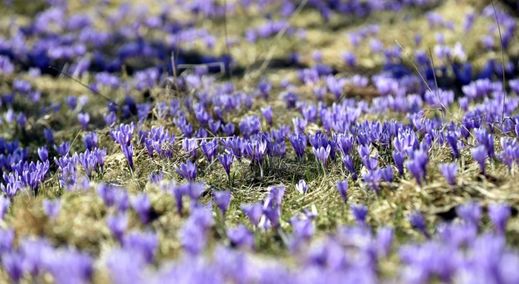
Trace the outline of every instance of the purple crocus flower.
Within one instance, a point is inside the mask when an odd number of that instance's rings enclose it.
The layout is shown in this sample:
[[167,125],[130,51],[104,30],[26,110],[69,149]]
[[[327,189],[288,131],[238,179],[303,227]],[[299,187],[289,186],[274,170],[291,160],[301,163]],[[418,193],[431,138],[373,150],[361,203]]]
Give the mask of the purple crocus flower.
[[[3,196],[0,196],[0,220],[3,220],[10,207],[11,203],[10,199]],[[1,254],[1,250],[0,252]]]
[[394,150],[392,154],[393,162],[394,160],[395,166],[396,166],[400,176],[402,176],[404,173],[404,167],[405,155],[401,152],[397,150]]
[[488,206],[488,215],[493,224],[495,229],[497,233],[501,234],[505,233],[506,229],[506,224],[511,215],[511,209],[509,205],[505,204],[493,204]]
[[61,206],[61,204],[59,200],[51,200],[45,199],[43,202],[43,208],[44,212],[48,218],[53,219],[57,218],[60,212]]
[[[386,175],[385,170],[381,169],[376,169],[374,170],[369,170],[362,175],[363,182],[372,190],[378,192],[380,189],[380,184],[382,180],[382,174]],[[392,172],[390,174],[391,176],[386,177],[392,179]]]
[[48,145],[49,144],[53,144],[54,142],[54,135],[52,129],[46,128],[43,131],[43,135]]
[[49,170],[50,165],[48,160],[44,162],[37,161],[36,163],[32,162],[26,162],[20,161],[12,165],[12,172],[4,172],[3,177],[5,183],[0,184],[0,188],[10,197],[14,196],[19,190],[24,188],[28,188],[32,189],[36,194],[40,184],[44,179],[46,175]]
[[183,197],[186,193],[185,192],[185,187],[177,186],[174,186],[170,187],[171,194],[172,194],[175,200],[176,207],[177,211],[178,214],[182,214],[183,208],[184,208]]
[[228,122],[230,123],[227,123],[222,126],[222,130],[224,134],[228,136],[232,136],[235,132],[235,127],[233,123],[232,122]]
[[248,138],[252,135],[259,133],[261,129],[261,122],[260,120],[257,116],[253,115],[251,116],[247,116],[242,119],[239,124],[239,128],[244,137]]
[[345,155],[349,155],[351,151],[353,148],[354,141],[352,136],[348,135],[340,134],[335,137],[336,143],[343,156]]
[[342,58],[343,62],[349,67],[353,67],[355,66],[357,62],[357,58],[356,58],[355,54],[354,54],[350,52],[345,52],[347,53],[343,53]]
[[185,152],[192,158],[196,158],[197,154],[198,144],[198,140],[194,139],[184,139],[182,142],[182,147]]
[[74,110],[76,109],[77,105],[77,96],[68,96],[66,99],[66,103],[69,109],[73,111]]
[[411,225],[411,227],[415,229],[421,233],[425,236],[428,237],[428,236],[425,219],[421,213],[417,211],[415,211],[409,215],[409,221]]
[[126,250],[130,250],[135,251],[142,255],[145,260],[150,263],[154,260],[159,241],[157,235],[153,233],[147,232],[132,232],[125,236],[123,242],[123,246]]
[[458,167],[456,163],[443,163],[445,164],[440,164],[439,167],[441,173],[446,180],[449,185],[456,185],[456,178]]
[[488,133],[486,129],[482,128],[481,128],[474,130],[476,139],[479,143],[479,144],[484,146],[487,152],[487,154],[489,158],[493,158],[495,157],[495,153],[494,138],[492,134]]
[[49,242],[44,239],[34,239],[22,239],[20,243],[20,251],[24,258],[24,268],[25,272],[31,274],[31,277],[37,277],[40,273],[44,272],[46,264],[46,258],[53,253],[53,249]]
[[472,226],[477,227],[479,222],[481,218],[481,208],[479,204],[475,202],[468,202],[470,203],[463,204],[457,207],[456,210],[457,215],[467,223]]
[[326,164],[330,155],[331,148],[329,144],[325,147],[321,146],[317,148],[313,148],[313,152],[316,158],[320,163],[323,168],[327,167],[326,166]]
[[126,214],[122,213],[117,213],[119,214],[112,215],[107,218],[107,225],[111,232],[114,237],[120,242],[122,242],[124,233],[127,227],[128,223],[128,219]]
[[14,243],[13,245],[15,235],[13,229],[4,229],[0,228],[0,254],[4,254],[10,251],[14,248]]
[[306,194],[307,190],[308,190],[308,186],[306,182],[302,179],[296,184],[295,189],[301,194]]
[[231,199],[231,192],[229,191],[215,191],[214,194],[214,200],[218,208],[219,208],[223,215],[225,215],[229,207]]
[[191,200],[192,201],[191,205],[195,206],[199,205],[198,201],[199,199],[202,195],[205,190],[205,185],[201,183],[189,182],[191,183],[184,184],[180,186],[179,187],[183,193],[184,194],[188,196]]
[[91,282],[93,271],[93,262],[90,256],[84,253],[81,253],[71,249],[56,249],[49,258],[49,259],[46,265],[56,283],[87,283]]
[[15,69],[14,65],[12,63],[8,57],[1,55],[0,56],[0,74],[8,75],[13,73]]
[[134,250],[120,249],[116,249],[111,251],[107,258],[106,265],[110,275],[110,280],[114,283],[139,283],[143,281],[142,271],[142,267],[146,265],[146,262],[142,254]]
[[211,210],[205,207],[195,207],[194,210],[180,232],[180,240],[182,245],[186,252],[192,255],[196,255],[200,254],[203,250],[206,244],[206,234],[209,228],[213,226],[214,222],[212,215]]
[[394,235],[393,229],[389,227],[383,227],[378,229],[376,237],[376,242],[378,249],[379,254],[383,256],[385,256],[389,255],[393,243]]
[[263,212],[270,224],[264,223],[265,227],[266,226],[278,227],[280,223],[281,211],[281,207],[283,196],[286,188],[282,185],[278,186],[272,186],[269,188],[270,190],[268,195],[264,201],[263,208]]
[[500,152],[498,156],[501,161],[509,168],[510,172],[514,163],[519,163],[519,143],[514,139],[506,137],[502,137],[501,140],[501,146],[503,150]]
[[257,202],[258,203],[246,204],[241,205],[241,208],[252,224],[256,226],[258,225],[263,214],[263,206],[261,203]]
[[9,276],[13,283],[19,283],[20,280],[23,276],[23,271],[24,273],[23,266],[23,257],[20,253],[14,252],[10,252],[5,254],[2,256],[2,263],[3,267]]
[[271,83],[264,79],[260,81],[258,85],[258,89],[260,93],[263,98],[267,99],[269,95],[272,88],[272,87]]
[[295,152],[297,157],[300,159],[302,159],[304,155],[307,144],[307,139],[305,135],[301,133],[296,134],[292,135],[289,138],[291,144]]
[[120,145],[121,149],[127,160],[129,166],[132,171],[134,169],[133,158],[133,146],[131,142],[133,136],[134,128],[134,124],[122,124],[116,128],[110,131],[110,134],[113,140]]
[[351,205],[351,211],[355,219],[358,224],[365,224],[368,211],[368,208],[364,205],[361,204]]
[[343,164],[346,170],[350,173],[353,180],[356,180],[358,176],[357,177],[357,172],[355,168],[355,166],[353,160],[350,155],[345,155],[342,159]]
[[458,143],[459,145],[459,138],[457,134],[453,132],[449,132],[446,136],[446,139],[451,149],[452,156],[456,159],[460,158],[460,153]]
[[103,183],[99,184],[97,188],[97,192],[98,196],[102,199],[105,206],[110,207],[114,205],[115,204],[117,191],[119,190],[118,188],[109,184],[108,184]]
[[90,121],[90,115],[87,113],[80,113],[77,115],[78,119],[78,120],[81,125],[83,129],[87,129]]
[[106,155],[106,150],[96,148],[91,151],[87,149],[85,152],[81,153],[77,156],[77,159],[84,169],[88,177],[92,177],[92,172],[96,170],[102,171],[104,166],[104,162]]
[[426,169],[428,162],[428,157],[427,153],[421,150],[416,150],[418,151],[415,151],[413,156],[411,160],[406,163],[408,169],[415,178],[420,185],[425,181],[426,173]]
[[117,119],[117,114],[113,111],[111,111],[107,113],[106,114],[104,117],[104,121],[106,125],[107,126],[111,127],[112,126],[116,123]]
[[295,108],[298,100],[298,95],[291,91],[288,91],[281,94],[280,94],[282,98],[285,103],[286,107],[289,109]]
[[271,106],[268,106],[261,109],[262,114],[266,121],[269,125],[272,125],[273,121],[273,117],[272,108]]
[[149,181],[153,184],[159,184],[164,178],[164,172],[160,171],[153,171],[149,176]]
[[341,197],[345,203],[347,202],[348,198],[347,194],[348,190],[348,181],[346,180],[342,181],[337,182],[336,187]]
[[217,134],[221,126],[221,121],[217,120],[210,119],[208,122],[208,127],[212,134],[215,135]]
[[55,145],[54,147],[59,156],[63,156],[61,157],[68,155],[68,154],[70,151],[71,146],[69,142],[65,141],[59,145]]
[[202,142],[201,145],[202,152],[209,162],[212,162],[217,152],[218,146],[218,142],[216,139],[212,139],[214,140]]
[[488,156],[487,155],[487,151],[485,147],[486,146],[481,145],[471,149],[471,153],[474,160],[479,164],[480,172],[483,174],[485,174],[485,162]]
[[92,151],[93,149],[98,147],[98,137],[96,133],[94,132],[88,132],[84,134],[83,138],[83,142],[86,149]]
[[394,177],[394,175],[393,170],[391,166],[387,166],[378,170],[380,176],[382,180],[389,183],[393,181]]
[[227,235],[229,239],[229,240],[233,246],[251,249],[254,248],[255,244],[254,234],[245,226],[243,224],[239,224],[237,227],[228,229],[227,231]]
[[181,164],[177,167],[176,172],[183,178],[191,182],[195,180],[197,175],[197,169],[195,164],[189,160],[184,163]]
[[289,244],[290,251],[297,251],[301,246],[301,245],[310,240],[313,235],[314,235],[315,227],[311,219],[303,215],[303,218],[295,216],[291,219],[291,223],[293,230],[292,237]]
[[267,142],[265,139],[258,137],[258,138],[250,140],[244,142],[243,147],[243,151],[246,156],[250,159],[253,164],[261,165],[265,157],[267,149]]
[[142,193],[133,198],[131,204],[133,208],[137,213],[140,219],[143,224],[147,224],[150,220],[150,217],[152,209],[151,203],[148,197],[145,193]]
[[234,157],[232,154],[228,154],[226,153],[218,156],[218,159],[223,167],[228,177],[230,177],[230,172]]

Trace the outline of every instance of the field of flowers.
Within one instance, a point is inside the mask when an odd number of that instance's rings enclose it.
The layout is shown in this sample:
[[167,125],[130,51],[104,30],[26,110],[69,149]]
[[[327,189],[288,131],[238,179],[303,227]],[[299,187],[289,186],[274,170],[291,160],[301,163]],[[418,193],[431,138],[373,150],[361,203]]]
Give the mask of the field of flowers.
[[456,0],[39,0],[2,0],[0,12],[0,283],[453,283],[519,283],[519,6],[516,1]]

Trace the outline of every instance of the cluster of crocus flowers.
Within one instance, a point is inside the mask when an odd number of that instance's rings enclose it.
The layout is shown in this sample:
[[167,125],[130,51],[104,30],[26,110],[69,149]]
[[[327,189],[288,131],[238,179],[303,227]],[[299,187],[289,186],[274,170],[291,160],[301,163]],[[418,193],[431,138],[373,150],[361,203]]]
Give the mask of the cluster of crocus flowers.
[[[297,43],[312,35],[289,18],[305,6],[302,14],[318,12],[326,22],[334,16],[365,16],[382,10],[403,11],[409,7],[427,8],[442,4],[435,0],[312,1],[297,7],[293,1],[178,1],[173,8],[165,2],[153,9],[131,4],[119,5],[103,1],[92,10],[85,0],[85,12],[78,12],[64,1],[49,1],[48,6],[20,25],[17,19],[0,23],[0,31],[10,31],[0,39],[0,127],[5,135],[0,140],[0,281],[27,282],[85,283],[110,280],[114,282],[249,283],[292,282],[296,283],[457,282],[519,283],[519,256],[509,239],[508,220],[517,212],[503,200],[501,179],[514,176],[519,159],[519,79],[500,81],[497,77],[513,78],[517,63],[489,60],[480,68],[469,61],[469,47],[451,41],[451,31],[474,29],[480,16],[485,21],[496,19],[498,26],[491,26],[474,42],[491,55],[501,43],[506,53],[516,34],[516,20],[492,6],[466,15],[461,27],[434,11],[425,13],[424,20],[433,33],[413,35],[417,75],[404,64],[408,47],[387,44],[383,37],[384,28],[375,24],[349,29],[346,37],[348,48],[343,54],[300,48]],[[281,64],[294,74],[279,79],[266,71],[257,81],[235,83],[231,70],[242,63],[235,50],[284,38],[295,41],[293,54],[265,65]],[[418,188],[421,199],[433,202],[438,194],[462,195],[465,184],[481,181],[500,189],[482,193],[500,201],[466,202],[448,210],[452,222],[444,223],[422,207],[424,202],[408,204],[405,197],[382,209],[398,215],[398,225],[381,226],[377,207]],[[224,40],[229,55],[214,57],[220,43],[210,29],[200,26],[201,19],[229,20],[242,14],[268,16]],[[70,79],[92,91],[89,95],[53,93],[55,81]],[[344,73],[364,64],[366,52],[375,64],[382,64],[380,73],[368,76]],[[123,155],[132,174],[125,180],[114,165]],[[77,226],[90,226],[95,232],[76,239]],[[214,77],[215,65],[233,78]],[[88,210],[85,225],[69,214],[80,216]],[[284,258],[267,255],[273,249]],[[430,54],[424,50],[434,41]],[[35,221],[34,228],[23,228]]]

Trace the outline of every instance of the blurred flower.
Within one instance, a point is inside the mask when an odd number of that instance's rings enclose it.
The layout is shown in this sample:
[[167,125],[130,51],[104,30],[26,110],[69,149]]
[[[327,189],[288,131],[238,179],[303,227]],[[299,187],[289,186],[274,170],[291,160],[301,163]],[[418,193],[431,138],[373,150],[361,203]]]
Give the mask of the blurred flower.
[[223,167],[228,177],[230,177],[230,172],[234,157],[232,154],[226,154],[226,153],[218,156],[218,159]]
[[225,215],[229,207],[231,198],[231,192],[229,191],[215,191],[214,194],[214,200],[218,208],[219,208],[223,215]]
[[241,224],[236,227],[227,229],[227,235],[230,241],[233,246],[246,248],[250,249],[254,248],[255,244],[255,241],[254,236],[250,230],[242,224]]
[[50,200],[47,199],[43,200],[43,208],[44,212],[50,219],[54,219],[57,218],[60,212],[61,208],[61,204],[60,200]]
[[358,224],[365,224],[367,215],[368,213],[368,209],[365,205],[359,204],[355,204],[351,206],[351,211],[355,219]]
[[489,217],[493,224],[496,231],[497,232],[501,234],[505,233],[506,229],[506,224],[511,215],[511,209],[509,205],[505,204],[493,204],[488,206],[488,213]]
[[458,167],[456,163],[443,163],[445,164],[440,164],[439,167],[441,173],[446,180],[449,185],[456,185],[456,178]]
[[485,174],[485,161],[487,158],[487,151],[485,147],[486,146],[481,145],[471,149],[471,153],[474,160],[479,164],[480,172],[484,174]]
[[339,193],[344,202],[346,203],[348,199],[347,193],[348,191],[348,184],[347,180],[343,180],[345,181],[341,181],[337,182],[336,186]]
[[409,221],[411,225],[411,227],[415,229],[427,237],[429,236],[427,232],[426,224],[425,220],[423,216],[420,212],[416,211],[413,211],[409,216]]

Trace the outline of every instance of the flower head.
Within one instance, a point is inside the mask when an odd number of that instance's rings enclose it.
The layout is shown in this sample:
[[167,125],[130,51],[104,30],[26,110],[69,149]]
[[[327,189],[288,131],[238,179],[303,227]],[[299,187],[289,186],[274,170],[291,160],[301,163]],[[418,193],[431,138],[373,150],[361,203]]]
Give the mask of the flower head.
[[331,149],[330,145],[329,145],[325,147],[322,146],[317,148],[313,148],[313,152],[316,158],[320,163],[323,167],[325,167],[329,158]]
[[237,226],[238,227],[228,229],[227,231],[227,235],[232,245],[237,247],[252,248],[255,246],[255,241],[254,236],[250,230],[245,226],[241,224]]
[[440,164],[439,168],[441,173],[446,180],[449,185],[456,185],[456,178],[458,167],[456,163],[447,163],[443,164]]
[[142,193],[133,198],[131,204],[133,208],[137,213],[140,219],[143,224],[147,224],[150,220],[151,211],[152,211],[151,203],[148,197],[145,193]]
[[233,163],[234,159],[234,155],[225,153],[218,156],[218,159],[221,164],[223,167],[228,177],[230,177],[230,173],[231,167]]
[[308,186],[306,182],[302,179],[296,184],[295,189],[301,194],[305,194],[307,192],[308,188]]
[[421,213],[417,211],[413,211],[409,216],[409,221],[411,225],[411,227],[415,229],[420,232],[426,236],[428,236],[427,231],[425,219]]
[[186,162],[181,164],[177,167],[176,172],[183,178],[189,181],[193,181],[196,179],[197,173],[197,169],[195,164],[189,160]]
[[336,185],[336,187],[341,197],[346,204],[348,198],[347,194],[348,190],[348,181],[346,180],[342,181],[339,181]]
[[364,205],[361,204],[351,205],[351,211],[357,223],[362,224],[364,224],[366,221],[367,214],[368,212],[368,208]]
[[231,192],[229,191],[215,191],[214,194],[214,200],[217,206],[224,215],[225,215],[229,207],[231,199]]
[[45,199],[43,202],[43,209],[46,215],[51,219],[55,219],[59,214],[61,208],[61,204],[59,200],[51,200]]
[[505,232],[506,228],[506,224],[511,214],[511,209],[509,205],[505,204],[493,204],[488,206],[488,213],[489,217],[493,224],[496,231],[496,232],[501,233],[501,234]]
[[481,145],[472,149],[471,152],[473,158],[479,165],[480,170],[484,175],[485,171],[485,162],[488,156],[486,148],[482,145]]

